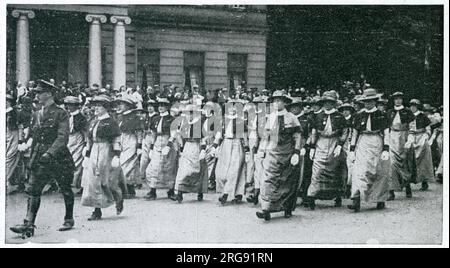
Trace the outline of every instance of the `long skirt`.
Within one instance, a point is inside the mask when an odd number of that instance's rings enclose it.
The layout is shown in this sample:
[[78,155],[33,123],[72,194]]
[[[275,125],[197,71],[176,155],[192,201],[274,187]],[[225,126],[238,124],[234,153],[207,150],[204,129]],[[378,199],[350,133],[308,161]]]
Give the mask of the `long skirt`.
[[122,133],[121,138],[121,143],[120,164],[125,180],[127,184],[132,185],[138,182],[139,170],[140,167],[139,162],[139,158],[137,154],[137,138],[135,134],[126,133]]
[[345,156],[342,152],[338,157],[334,157],[334,150],[338,142],[338,138],[329,138],[319,137],[319,138],[316,144],[316,150],[313,162],[313,168],[312,172],[311,183],[308,189],[308,196],[316,199],[329,200],[342,196],[344,191],[344,183],[342,177],[342,172],[345,167]]
[[200,142],[191,142],[187,141],[184,146],[183,152],[179,160],[178,172],[176,178],[175,186],[175,190],[183,192],[200,193],[207,192],[208,180],[206,163],[204,159],[202,160],[199,159],[200,149]]
[[264,157],[259,153],[258,153],[254,155],[254,188],[256,189],[260,189],[261,187],[262,182],[264,178],[264,172],[263,163]]
[[410,180],[412,175],[412,159],[409,150],[405,149],[404,146],[407,141],[408,135],[408,131],[391,131],[390,136],[390,157],[391,161],[390,178],[389,182],[390,184],[389,189],[395,191],[401,191],[404,184]]
[[18,144],[19,138],[19,133],[17,129],[12,131],[8,129],[6,135],[6,155],[5,159],[6,173],[6,182],[10,185],[17,185],[18,173],[17,175],[19,160]]
[[150,188],[163,189],[173,189],[174,187],[177,171],[177,153],[172,147],[167,155],[162,155],[162,149],[168,144],[169,136],[157,136],[152,154],[150,157],[150,163],[147,168],[146,173],[146,179],[148,180]]
[[77,133],[70,134],[69,137],[68,145],[67,146],[72,156],[75,166],[74,176],[72,184],[72,187],[76,188],[80,188],[81,186],[81,180],[83,172],[83,170],[82,163],[84,158],[82,153],[84,148],[86,144],[85,142],[84,135],[80,132],[75,132]]
[[151,136],[147,134],[144,139],[142,145],[142,153],[140,158],[139,169],[139,178],[141,179],[145,179],[146,174],[146,170],[150,162],[150,158],[149,156],[150,150]]
[[239,195],[244,195],[245,191],[246,168],[245,163],[245,155],[242,143],[240,139],[226,139],[222,142],[215,172],[216,178],[216,191],[219,193],[227,194],[232,197]]
[[113,170],[111,166],[111,161],[113,157],[112,150],[112,145],[108,142],[95,142],[91,148],[91,152],[87,166],[84,168],[82,186],[84,188],[81,203],[84,206],[99,208],[106,208],[118,201],[122,200],[122,192],[119,186],[119,177],[113,175]]
[[352,199],[360,197],[362,201],[371,203],[384,202],[387,200],[389,191],[390,160],[382,160],[381,157],[383,146],[383,139],[381,135],[377,134],[360,134],[356,145],[355,158],[355,163],[353,168],[352,187]]
[[290,143],[283,145],[278,145],[274,148],[266,151],[265,157],[262,163],[264,176],[261,185],[260,193],[261,209],[271,212],[276,212],[286,210],[294,210],[297,194],[297,184],[299,180],[299,174],[294,173],[294,167],[291,165],[290,160],[293,154],[294,145]]
[[207,145],[206,150],[206,155],[205,160],[207,167],[207,176],[208,180],[212,178],[214,174],[214,170],[216,165],[217,157],[213,154],[214,148],[212,144],[211,145]]
[[414,141],[412,150],[414,150],[415,170],[413,174],[412,183],[418,183],[432,181],[434,180],[434,171],[431,153],[431,149],[428,143],[428,134],[424,132],[425,133],[414,134]]

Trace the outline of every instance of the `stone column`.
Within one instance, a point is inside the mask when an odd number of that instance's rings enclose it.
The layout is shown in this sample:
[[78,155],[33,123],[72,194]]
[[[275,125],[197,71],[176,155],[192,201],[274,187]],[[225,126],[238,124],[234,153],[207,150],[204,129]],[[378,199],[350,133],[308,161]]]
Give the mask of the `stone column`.
[[102,81],[102,63],[101,34],[101,23],[105,23],[107,20],[106,16],[98,14],[87,14],[86,17],[86,21],[90,22],[89,35],[89,53],[88,78],[89,86],[92,86],[93,84],[97,84],[101,87]]
[[16,39],[16,82],[20,83],[24,86],[27,86],[27,84],[30,79],[30,50],[29,27],[29,23],[28,19],[31,19],[35,17],[35,12],[28,10],[12,10],[12,16],[19,19],[17,20]]
[[124,16],[112,16],[110,19],[114,26],[113,54],[113,88],[118,89],[122,86],[126,86],[126,47],[125,24],[131,24],[131,18]]

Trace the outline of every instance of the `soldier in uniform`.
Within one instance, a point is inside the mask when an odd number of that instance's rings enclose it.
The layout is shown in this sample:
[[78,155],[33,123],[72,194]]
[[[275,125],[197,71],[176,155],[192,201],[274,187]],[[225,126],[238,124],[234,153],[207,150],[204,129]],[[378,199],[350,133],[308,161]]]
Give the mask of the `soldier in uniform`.
[[73,180],[74,164],[72,157],[68,149],[67,145],[69,137],[69,116],[67,112],[55,104],[54,95],[57,88],[50,83],[39,79],[36,89],[37,99],[42,106],[41,110],[37,111],[36,121],[31,126],[32,144],[30,162],[28,167],[31,171],[30,183],[26,190],[28,197],[27,215],[23,223],[10,228],[14,232],[30,237],[34,235],[35,221],[40,205],[42,191],[45,185],[52,180],[56,180],[64,197],[65,211],[66,212],[63,225],[58,231],[65,231],[73,228],[74,224],[73,214],[74,196],[71,188],[71,184]]

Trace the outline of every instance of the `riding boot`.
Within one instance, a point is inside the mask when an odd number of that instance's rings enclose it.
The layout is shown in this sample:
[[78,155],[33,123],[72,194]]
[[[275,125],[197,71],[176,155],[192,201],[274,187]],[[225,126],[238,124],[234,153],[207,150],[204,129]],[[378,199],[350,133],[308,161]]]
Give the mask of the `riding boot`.
[[34,225],[38,210],[39,210],[41,199],[39,196],[29,196],[28,199],[27,212],[26,221]]

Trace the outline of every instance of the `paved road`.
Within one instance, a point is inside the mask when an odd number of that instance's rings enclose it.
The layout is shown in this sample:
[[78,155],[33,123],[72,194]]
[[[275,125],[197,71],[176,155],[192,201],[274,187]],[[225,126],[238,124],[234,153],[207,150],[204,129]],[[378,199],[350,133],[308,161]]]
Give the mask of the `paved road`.
[[[81,206],[78,196],[75,206],[75,214],[76,228],[69,232],[61,233],[56,230],[62,222],[64,210],[62,196],[54,194],[44,196],[36,223],[38,227],[35,237],[25,240],[6,230],[6,243],[22,243],[30,241],[36,243],[64,243],[69,242],[90,243],[94,242],[101,243],[268,243],[368,243],[394,244],[398,243],[415,244],[440,244],[442,239],[442,185],[432,183],[429,191],[419,192],[415,186],[414,199],[405,199],[404,194],[398,194],[398,200],[387,203],[387,209],[378,212],[371,207],[363,204],[363,211],[358,214],[352,213],[345,208],[334,208],[332,201],[319,201],[315,211],[310,211],[299,206],[291,219],[284,219],[281,214],[268,223],[256,218],[255,213],[257,208],[246,203],[235,205],[220,206],[217,200],[218,194],[206,194],[204,202],[197,202],[195,194],[186,194],[182,205],[164,198],[154,201],[145,201],[142,197],[146,194],[144,190],[138,191],[138,199],[126,200],[124,214],[116,217],[114,206],[103,211],[104,220],[97,222],[86,221],[93,209]],[[26,207],[24,194],[7,196],[6,228],[23,220]],[[160,191],[159,196],[164,197],[166,192]],[[350,201],[344,200],[345,207]]]

